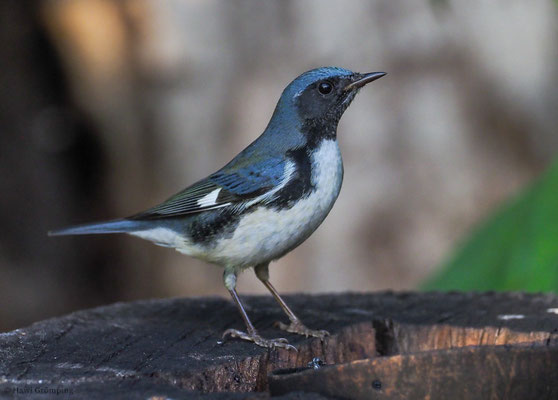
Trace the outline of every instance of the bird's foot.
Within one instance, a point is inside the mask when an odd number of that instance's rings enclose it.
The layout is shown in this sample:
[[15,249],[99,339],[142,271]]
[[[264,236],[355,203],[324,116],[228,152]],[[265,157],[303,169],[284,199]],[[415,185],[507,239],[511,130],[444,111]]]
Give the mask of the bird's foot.
[[222,338],[224,339],[228,336],[245,340],[250,341],[254,343],[259,346],[272,349],[275,348],[285,348],[283,349],[298,351],[293,345],[289,344],[287,339],[284,338],[268,339],[263,338],[255,332],[251,334],[241,331],[234,329],[228,329],[223,333]]
[[306,327],[302,322],[298,321],[292,321],[289,325],[281,322],[277,322],[276,325],[280,329],[288,332],[306,336],[307,337],[311,336],[312,337],[320,338],[323,341],[325,337],[330,335],[328,331],[324,330],[313,330]]

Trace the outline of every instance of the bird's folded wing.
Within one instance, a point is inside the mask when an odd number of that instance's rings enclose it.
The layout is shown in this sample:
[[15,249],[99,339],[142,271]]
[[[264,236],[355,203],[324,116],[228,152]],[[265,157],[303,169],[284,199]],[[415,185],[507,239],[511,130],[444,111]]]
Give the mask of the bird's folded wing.
[[295,167],[289,160],[269,158],[264,161],[242,165],[229,165],[206,178],[181,191],[162,203],[154,207],[130,217],[132,219],[151,219],[175,217],[226,207],[230,207],[239,210],[257,203],[270,201],[274,198],[274,194],[283,187],[291,178]]

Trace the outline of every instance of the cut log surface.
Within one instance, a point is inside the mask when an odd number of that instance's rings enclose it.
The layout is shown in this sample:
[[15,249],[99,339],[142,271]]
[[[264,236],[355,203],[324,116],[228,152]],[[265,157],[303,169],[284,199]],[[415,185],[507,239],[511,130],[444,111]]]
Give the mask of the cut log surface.
[[[482,348],[481,356],[491,358],[490,349],[500,350],[512,346],[515,352],[531,351],[530,360],[540,353],[548,366],[556,365],[555,372],[549,375],[546,393],[558,395],[558,362],[555,350],[558,343],[558,296],[547,294],[500,293],[401,293],[384,292],[371,294],[297,295],[285,296],[288,303],[308,327],[330,331],[331,336],[322,341],[284,333],[273,326],[275,321],[285,321],[285,316],[270,296],[250,296],[242,298],[253,321],[263,337],[285,337],[298,348],[298,352],[283,349],[267,350],[245,341],[230,339],[220,344],[221,333],[228,328],[244,329],[240,316],[232,303],[220,298],[168,299],[114,304],[36,323],[26,328],[0,334],[0,395],[4,398],[44,399],[48,398],[135,399],[196,398],[223,399],[263,399],[275,394],[281,399],[319,399],[344,397],[342,393],[327,392],[325,385],[309,389],[307,378],[299,387],[283,378],[273,381],[272,370],[306,367],[316,356],[325,364],[324,371],[331,365],[344,364],[343,371],[350,371],[365,362],[365,371],[381,367],[385,383],[390,381],[389,374],[399,374],[395,381],[417,385],[417,375],[386,364],[418,366],[422,361],[441,368],[440,360],[423,354],[447,354],[454,361],[456,351],[466,349],[467,354]],[[371,382],[377,398],[403,398],[379,382]],[[486,396],[496,396],[509,390],[494,388]],[[359,398],[360,394],[347,393],[346,398]],[[434,400],[436,393],[422,390]],[[399,376],[404,372],[413,375],[407,378]],[[400,359],[413,354],[412,361]]]

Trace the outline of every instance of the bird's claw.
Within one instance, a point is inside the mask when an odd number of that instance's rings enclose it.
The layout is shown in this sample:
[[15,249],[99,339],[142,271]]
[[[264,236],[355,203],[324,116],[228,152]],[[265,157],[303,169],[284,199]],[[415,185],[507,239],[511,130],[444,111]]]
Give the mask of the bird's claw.
[[303,324],[299,321],[292,321],[289,325],[281,322],[277,322],[275,324],[278,328],[287,332],[303,335],[308,338],[309,336],[319,338],[323,341],[325,337],[330,335],[329,331],[323,330],[313,330],[308,328]]
[[250,334],[239,330],[233,329],[228,329],[223,333],[222,338],[224,339],[228,336],[245,340],[250,341],[261,347],[273,349],[274,348],[285,348],[283,349],[298,351],[293,345],[289,344],[287,339],[283,338],[267,339],[263,338],[256,333]]

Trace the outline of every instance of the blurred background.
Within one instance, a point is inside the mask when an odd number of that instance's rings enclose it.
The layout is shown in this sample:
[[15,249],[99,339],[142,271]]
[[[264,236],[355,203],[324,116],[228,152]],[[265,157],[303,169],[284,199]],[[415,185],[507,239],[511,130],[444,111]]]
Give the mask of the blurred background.
[[[530,192],[546,184],[545,212],[536,214],[538,223],[558,239],[558,203],[558,189],[541,173],[551,166],[558,147],[558,3],[548,0],[378,1],[145,0],[8,0],[0,2],[0,299],[0,331],[21,327],[37,320],[96,305],[154,297],[225,295],[221,269],[137,239],[125,236],[48,238],[46,231],[68,225],[129,215],[151,206],[224,165],[264,130],[283,88],[300,73],[319,66],[334,65],[362,72],[385,71],[390,75],[363,90],[341,120],[338,133],[346,169],[342,192],[328,219],[306,243],[270,267],[272,280],[280,292],[318,292],[456,288],[470,277],[469,289],[551,290],[557,286],[522,286],[530,272],[525,265],[512,285],[498,287],[509,259],[506,245],[534,239],[531,218],[509,219],[526,208]],[[250,271],[240,276],[240,294],[267,292]],[[544,236],[548,270],[558,271],[558,240]],[[495,264],[494,257],[500,260],[491,286],[481,274]],[[473,266],[466,255],[490,254]],[[514,240],[500,239],[513,230]]]

